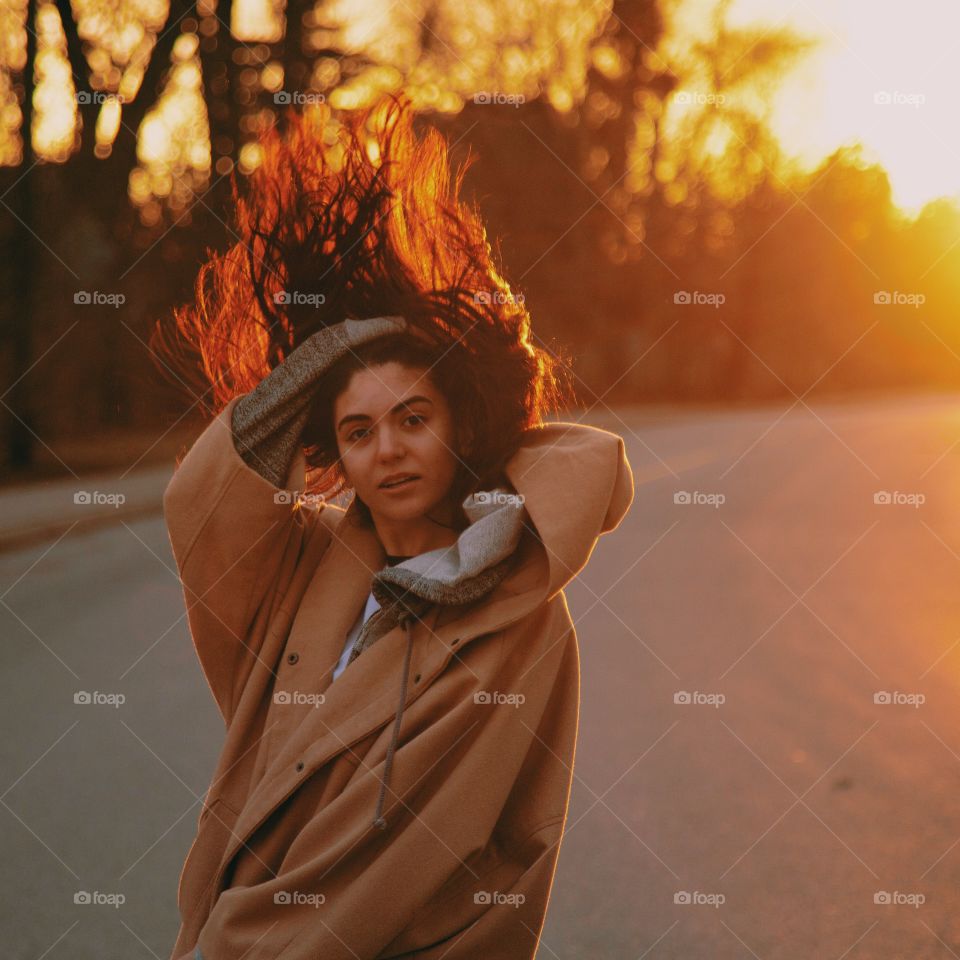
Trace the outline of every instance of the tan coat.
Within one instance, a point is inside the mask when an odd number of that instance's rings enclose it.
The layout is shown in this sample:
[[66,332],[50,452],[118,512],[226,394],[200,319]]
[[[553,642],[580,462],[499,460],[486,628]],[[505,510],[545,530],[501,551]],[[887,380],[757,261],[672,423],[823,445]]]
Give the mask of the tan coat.
[[[184,590],[193,643],[227,729],[223,748],[180,879],[179,902],[182,924],[171,960],[373,960],[383,958],[518,960],[535,956],[568,807],[579,709],[578,643],[562,588],[584,567],[598,538],[618,525],[633,500],[633,476],[619,435],[581,424],[552,423],[532,431],[505,471],[536,526],[520,539],[518,568],[480,602],[433,609],[419,621],[394,628],[330,682],[348,631],[365,603],[374,573],[386,563],[382,544],[351,508],[293,506],[238,456],[229,433],[233,399],[205,429],[175,472],[164,494],[165,519]],[[396,747],[382,807],[387,829],[372,826],[402,685],[408,636],[410,662]],[[305,460],[300,450],[287,477],[287,490],[303,490]]]

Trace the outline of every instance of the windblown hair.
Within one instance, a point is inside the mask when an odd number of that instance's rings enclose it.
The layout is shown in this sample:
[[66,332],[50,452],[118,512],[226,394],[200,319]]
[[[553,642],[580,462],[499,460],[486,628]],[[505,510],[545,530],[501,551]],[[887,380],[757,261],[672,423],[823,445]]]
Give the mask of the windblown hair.
[[451,180],[445,139],[431,126],[420,139],[414,131],[411,105],[406,95],[390,95],[369,108],[334,118],[326,105],[286,114],[286,134],[271,130],[261,138],[262,160],[243,194],[232,181],[234,244],[223,255],[210,251],[196,279],[195,301],[158,324],[151,345],[177,377],[211,398],[204,411],[214,416],[236,395],[248,392],[309,335],[343,320],[402,314],[413,331],[371,341],[336,363],[321,382],[304,435],[308,492],[330,498],[346,489],[333,427],[333,403],[356,369],[393,361],[425,371],[450,404],[456,426],[460,468],[455,484],[456,501],[496,480],[528,430],[570,401],[572,392],[563,361],[531,343],[530,314],[500,274],[477,206],[459,199],[463,178],[473,159],[470,155]]

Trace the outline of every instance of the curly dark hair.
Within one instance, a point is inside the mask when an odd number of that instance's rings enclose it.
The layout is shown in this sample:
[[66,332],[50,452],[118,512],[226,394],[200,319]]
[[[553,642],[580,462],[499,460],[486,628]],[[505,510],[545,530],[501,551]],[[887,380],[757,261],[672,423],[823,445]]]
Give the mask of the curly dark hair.
[[496,482],[527,431],[572,400],[567,361],[533,345],[530,338],[530,317],[521,296],[515,296],[497,266],[477,205],[460,200],[463,177],[474,158],[470,154],[451,180],[447,142],[429,125],[422,139],[415,134],[409,97],[392,93],[368,108],[334,117],[326,104],[286,113],[284,136],[273,128],[260,138],[262,160],[243,193],[232,179],[233,221],[238,241],[222,255],[210,250],[195,283],[195,300],[155,327],[151,344],[184,379],[213,397],[206,410],[213,416],[235,396],[249,391],[296,346],[319,329],[350,318],[402,315],[410,332],[377,339],[352,352],[333,367],[322,381],[303,436],[309,492],[331,499],[345,488],[332,420],[332,404],[357,369],[394,361],[425,372],[450,405],[456,425],[460,467],[453,492],[457,505],[468,493]]

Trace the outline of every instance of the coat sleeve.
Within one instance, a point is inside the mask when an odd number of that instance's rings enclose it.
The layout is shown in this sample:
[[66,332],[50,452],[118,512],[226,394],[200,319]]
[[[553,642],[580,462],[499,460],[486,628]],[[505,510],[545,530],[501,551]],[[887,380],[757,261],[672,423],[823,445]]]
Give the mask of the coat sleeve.
[[[570,785],[570,770],[542,746],[545,724],[556,724],[557,694],[567,697],[573,635],[538,650],[537,643],[513,644],[517,654],[503,659],[511,638],[509,630],[474,640],[405,712],[385,813],[390,828],[380,831],[371,825],[383,763],[371,770],[361,763],[348,787],[304,826],[289,849],[275,878],[250,886],[222,890],[197,940],[204,960],[371,960],[390,957],[504,960],[531,960],[535,953],[551,887]],[[475,692],[524,691],[523,704],[478,702]],[[500,644],[494,668],[484,668],[483,644]],[[561,705],[575,731],[576,703]],[[505,832],[501,816],[509,801],[513,812]]]
[[281,598],[307,535],[319,526],[315,512],[291,502],[290,490],[303,490],[306,460],[300,450],[290,468],[286,493],[280,490],[245,463],[235,448],[230,427],[232,411],[240,397],[235,398],[208,424],[174,472],[163,494],[164,517],[184,593],[187,617],[199,661],[225,722],[229,724],[239,692],[258,655],[264,632],[250,630],[257,616]]

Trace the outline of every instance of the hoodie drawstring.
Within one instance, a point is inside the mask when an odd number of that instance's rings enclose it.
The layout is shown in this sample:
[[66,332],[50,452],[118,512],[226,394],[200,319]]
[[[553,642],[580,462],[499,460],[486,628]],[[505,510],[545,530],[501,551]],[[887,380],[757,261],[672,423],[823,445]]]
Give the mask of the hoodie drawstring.
[[413,637],[411,621],[415,616],[412,611],[403,608],[398,615],[398,622],[402,624],[405,630],[407,638],[407,645],[402,674],[400,693],[392,736],[387,751],[384,773],[377,802],[373,826],[385,831],[388,823],[382,815],[386,792],[392,769],[393,755],[395,750],[402,719],[405,704],[409,667],[412,653]]

